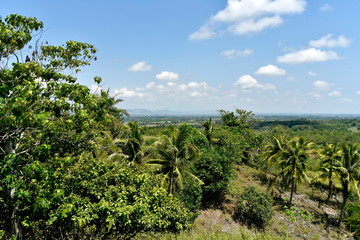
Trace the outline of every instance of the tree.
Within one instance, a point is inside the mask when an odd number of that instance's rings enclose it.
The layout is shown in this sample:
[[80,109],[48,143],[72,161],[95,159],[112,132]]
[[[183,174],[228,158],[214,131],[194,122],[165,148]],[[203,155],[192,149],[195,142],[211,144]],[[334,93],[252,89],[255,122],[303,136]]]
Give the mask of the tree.
[[254,187],[246,187],[244,192],[240,196],[237,203],[235,211],[235,219],[240,221],[250,226],[254,226],[258,228],[263,228],[271,219],[273,215],[272,206],[272,201],[271,197],[267,194],[261,193],[257,191]]
[[205,128],[204,133],[209,143],[209,146],[212,147],[212,143],[213,139],[212,136],[214,125],[213,119],[211,117],[209,120],[204,122],[203,124],[204,128]]
[[142,150],[143,141],[143,137],[144,129],[140,127],[138,123],[136,122],[128,122],[127,125],[129,130],[129,134],[127,138],[127,140],[124,146],[123,145],[123,150],[124,154],[126,154],[130,163],[136,163],[140,164],[142,161],[143,156],[144,158],[144,153]]
[[161,183],[162,187],[166,188],[168,193],[174,195],[178,186],[183,190],[183,174],[187,174],[198,181],[199,184],[202,184],[202,181],[190,172],[188,168],[198,156],[198,150],[193,144],[189,143],[189,138],[192,130],[185,126],[178,128],[172,126],[167,129],[168,131],[163,135],[161,140],[155,143],[155,145],[158,154],[158,158],[148,160],[147,164],[155,166],[159,168],[159,170],[163,175],[163,179]]
[[[177,200],[156,186],[157,179],[140,166],[128,167],[125,156],[119,147],[123,141],[124,128],[121,120],[126,111],[115,107],[121,100],[110,96],[108,91],[101,91],[95,94],[91,93],[88,87],[79,84],[74,76],[83,66],[88,65],[95,57],[96,49],[91,44],[69,41],[61,46],[52,46],[37,42],[32,46],[32,36],[42,29],[43,23],[34,18],[29,18],[13,14],[0,21],[0,117],[0,234],[9,239],[21,239],[100,238],[117,237],[128,238],[141,231],[179,231],[188,227],[192,214]],[[99,85],[102,79],[95,76],[94,81]],[[115,152],[119,156],[115,159],[111,157]]]
[[[99,94],[91,94],[88,87],[76,83],[76,77],[64,73],[69,72],[78,72],[82,66],[89,65],[97,50],[91,44],[69,41],[62,46],[40,45],[38,41],[31,46],[32,36],[43,28],[43,23],[34,18],[29,18],[12,13],[0,22],[0,60],[2,64],[0,70],[0,190],[3,204],[8,207],[2,209],[1,216],[3,217],[6,230],[12,229],[13,235],[18,239],[22,238],[22,226],[23,218],[30,215],[34,208],[39,205],[45,206],[47,201],[38,200],[36,191],[43,191],[39,188],[29,189],[29,182],[36,181],[45,176],[37,172],[35,175],[33,169],[41,169],[52,161],[55,156],[64,157],[77,155],[85,151],[92,151],[94,146],[93,140],[102,126],[108,125],[113,121],[120,121],[125,111],[116,108],[115,106],[120,100],[110,97],[108,92],[103,91]],[[94,77],[95,82],[100,83],[102,78]],[[28,53],[31,57],[23,55]]]
[[320,150],[320,155],[322,159],[320,171],[321,169],[322,173],[319,177],[325,179],[329,180],[329,191],[328,196],[326,200],[328,203],[332,195],[332,192],[334,188],[333,180],[337,175],[336,167],[340,165],[341,155],[342,157],[342,152],[340,146],[335,144],[328,144],[325,149]]
[[278,155],[278,165],[281,170],[278,176],[282,176],[281,185],[286,188],[290,186],[291,190],[289,202],[289,205],[291,205],[294,193],[297,187],[297,185],[303,181],[310,182],[306,174],[306,171],[308,167],[307,161],[309,160],[309,155],[314,144],[310,142],[306,142],[303,138],[294,138],[287,143],[283,150],[280,151]]
[[360,198],[360,191],[359,193],[358,183],[360,179],[360,149],[359,145],[355,144],[344,144],[342,147],[342,152],[343,152],[340,164],[336,169],[337,172],[340,176],[342,186],[342,190],[343,202],[342,202],[340,218],[339,223],[341,223],[344,217],[345,209],[346,204],[349,197],[350,190],[353,190]]

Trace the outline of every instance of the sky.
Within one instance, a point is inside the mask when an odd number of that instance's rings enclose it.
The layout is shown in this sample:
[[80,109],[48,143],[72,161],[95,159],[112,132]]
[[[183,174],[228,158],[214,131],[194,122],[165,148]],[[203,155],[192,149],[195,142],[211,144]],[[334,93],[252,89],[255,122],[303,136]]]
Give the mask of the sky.
[[[0,0],[0,14],[3,19],[12,12],[44,21],[44,31],[41,35],[41,40],[53,45],[60,45],[69,40],[91,43],[98,49],[97,61],[86,67],[77,76],[80,83],[88,86],[95,92],[101,88],[109,91],[116,97],[124,100],[117,107],[128,109],[164,110],[200,113],[222,109],[228,110],[243,109],[257,113],[332,114],[358,114],[360,103],[360,27],[360,0],[354,0],[216,0],[108,0],[104,1],[84,0],[71,1],[19,0],[8,1]],[[100,76],[103,80],[99,87],[93,81],[94,76]]]

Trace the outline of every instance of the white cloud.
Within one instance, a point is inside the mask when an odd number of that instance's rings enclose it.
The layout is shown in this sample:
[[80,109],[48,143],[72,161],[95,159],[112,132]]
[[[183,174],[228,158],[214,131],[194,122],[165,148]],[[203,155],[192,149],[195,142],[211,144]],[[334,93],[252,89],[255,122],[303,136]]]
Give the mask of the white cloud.
[[246,34],[253,32],[257,32],[261,31],[266,28],[271,27],[275,27],[282,24],[283,22],[282,18],[280,16],[276,15],[277,16],[269,17],[265,17],[258,20],[253,20],[253,19],[245,21],[242,21],[228,27],[229,31],[235,34],[241,35]]
[[313,85],[317,90],[328,90],[331,86],[331,84],[325,81],[318,80],[314,82]]
[[261,67],[255,72],[255,74],[260,75],[270,75],[268,76],[275,75],[285,75],[286,73],[286,71],[277,67],[278,66],[272,65],[269,65]]
[[320,62],[340,59],[336,52],[330,51],[323,51],[319,49],[314,48],[310,48],[308,49],[302,50],[295,52],[289,53],[282,56],[277,57],[277,61],[281,63],[291,63],[298,64],[296,63],[315,62]]
[[318,76],[317,75],[317,73],[310,71],[308,71],[308,75],[312,77]]
[[334,9],[333,8],[332,6],[328,4],[325,4],[323,5],[319,8],[320,13],[321,12],[330,12]]
[[341,35],[336,39],[335,37],[334,39],[332,34],[327,34],[329,35],[324,36],[317,40],[315,40],[309,41],[309,45],[313,47],[319,48],[326,47],[331,48],[338,47],[342,47],[344,48],[349,46],[350,42],[350,40],[345,37],[346,36]]
[[166,71],[164,71],[156,75],[156,79],[161,80],[170,81],[174,81],[179,79],[179,74],[172,72]]
[[209,26],[205,25],[201,27],[200,27],[199,31],[197,31],[193,33],[189,36],[189,40],[196,41],[207,39],[208,39],[216,35],[216,33],[211,30],[213,29]]
[[126,88],[122,88],[120,89],[115,89],[114,92],[115,96],[117,96],[121,98],[123,97],[127,98],[138,97],[142,98],[142,97],[146,96],[146,94],[134,91],[135,90],[130,90]]
[[336,90],[332,91],[329,93],[327,94],[332,97],[337,97],[342,95],[343,94],[339,91]]
[[359,95],[360,95],[360,91],[356,91],[356,94]]
[[306,4],[306,0],[275,0],[271,1],[267,0],[260,0],[256,1],[252,0],[228,0],[227,5],[224,9],[218,12],[214,15],[202,26],[196,32],[192,33],[189,37],[190,40],[201,40],[210,38],[225,32],[230,32],[236,34],[246,34],[261,31],[266,28],[278,26],[282,24],[283,22],[281,15],[302,13],[305,9]]
[[129,69],[128,67],[128,71],[136,72],[143,71],[150,71],[152,68],[152,66],[148,64],[144,61],[143,61],[133,64]]
[[243,89],[250,89],[255,88],[265,90],[275,90],[276,88],[274,85],[270,84],[261,84],[255,79],[249,75],[242,75],[234,84],[234,86],[239,86]]
[[340,101],[344,103],[351,103],[353,100],[349,98],[341,98]]
[[240,50],[232,49],[230,50],[226,50],[220,53],[222,55],[230,59],[232,59],[236,57],[244,56],[248,56],[252,54],[253,54],[253,50],[249,49]]

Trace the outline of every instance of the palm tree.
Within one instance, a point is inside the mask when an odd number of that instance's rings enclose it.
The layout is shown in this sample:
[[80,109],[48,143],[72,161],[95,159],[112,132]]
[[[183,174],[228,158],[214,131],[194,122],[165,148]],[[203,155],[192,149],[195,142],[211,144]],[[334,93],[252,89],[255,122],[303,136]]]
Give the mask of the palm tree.
[[212,119],[211,117],[209,121],[205,121],[203,124],[203,125],[205,128],[204,133],[209,143],[209,146],[212,147],[212,135],[214,124],[213,120]]
[[183,174],[187,174],[196,180],[201,184],[204,183],[194,175],[187,170],[187,168],[192,161],[196,159],[198,155],[198,151],[196,147],[192,144],[187,141],[190,135],[188,128],[181,128],[179,129],[172,126],[168,130],[167,134],[163,135],[161,140],[155,143],[156,149],[157,147],[158,158],[149,160],[148,159],[147,164],[159,167],[160,172],[163,174],[163,178],[161,182],[161,186],[166,189],[168,193],[173,195],[176,191],[177,185],[183,190]]
[[[283,135],[274,135],[271,142],[264,147],[264,151],[262,155],[262,158],[264,162],[264,172],[267,167],[270,167],[270,169],[273,169],[273,166],[277,166],[278,164],[278,160],[282,151],[285,149],[287,141],[287,137]],[[270,188],[277,178],[281,178],[280,183],[284,176],[276,174],[277,175],[274,179],[270,181],[269,188]],[[279,173],[283,173],[282,168]],[[273,195],[273,191],[272,189],[272,193]]]
[[332,195],[332,192],[334,188],[333,180],[337,175],[336,167],[340,165],[341,155],[342,157],[342,152],[340,146],[335,144],[328,144],[324,150],[323,148],[320,152],[320,156],[322,159],[320,171],[323,173],[318,176],[320,178],[327,179],[329,182],[329,191],[328,196],[326,200],[326,203],[328,203]]
[[279,152],[277,161],[278,165],[281,170],[279,176],[282,176],[281,183],[282,187],[285,188],[291,186],[291,190],[289,202],[288,204],[291,205],[294,193],[299,183],[303,181],[310,182],[306,174],[306,171],[308,167],[307,161],[308,161],[312,148],[314,144],[310,142],[305,142],[304,138],[294,138],[289,141],[283,149]]
[[142,150],[143,141],[143,137],[144,129],[140,127],[139,126],[138,122],[128,122],[127,125],[129,130],[129,134],[126,142],[123,147],[123,152],[128,158],[130,164],[136,163],[140,164],[144,155],[144,153]]
[[344,215],[345,207],[351,190],[355,191],[360,198],[359,189],[357,185],[359,184],[360,174],[360,146],[356,144],[344,144],[342,147],[343,152],[339,167],[336,168],[336,170],[340,176],[342,185],[342,190],[343,200],[341,210],[340,219],[339,223],[341,223],[343,219]]
[[282,150],[284,150],[287,142],[286,136],[282,135],[276,135],[272,137],[272,142],[269,144],[265,146],[265,150],[263,154],[262,155],[263,160],[265,160],[269,166],[275,163],[276,163]]

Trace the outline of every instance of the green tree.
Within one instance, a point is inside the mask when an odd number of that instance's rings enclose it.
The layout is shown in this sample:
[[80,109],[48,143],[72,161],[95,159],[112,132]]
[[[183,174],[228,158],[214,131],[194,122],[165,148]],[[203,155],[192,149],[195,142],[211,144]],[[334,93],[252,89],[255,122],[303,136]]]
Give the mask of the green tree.
[[306,142],[303,138],[294,138],[287,142],[287,143],[283,150],[280,151],[278,155],[278,165],[281,170],[278,176],[282,177],[281,181],[281,185],[285,188],[290,187],[290,194],[289,205],[291,205],[294,193],[297,187],[297,185],[303,181],[310,182],[306,174],[308,166],[309,155],[311,151],[314,144],[310,142]]
[[208,119],[210,120],[204,122],[203,125],[205,129],[204,128],[204,133],[209,143],[209,146],[212,147],[212,143],[213,139],[212,135],[214,126],[214,122],[212,118]]
[[321,165],[320,169],[322,173],[319,177],[325,179],[329,180],[329,191],[328,196],[326,200],[328,203],[332,195],[332,192],[334,188],[333,179],[338,176],[337,174],[336,167],[340,165],[341,155],[342,157],[342,151],[339,145],[333,144],[328,144],[324,150],[323,148],[320,152],[320,156],[322,159]]
[[144,156],[143,145],[143,136],[142,136],[145,130],[139,126],[138,122],[129,122],[127,123],[128,131],[128,136],[125,144],[123,147],[123,153],[126,154],[130,163],[136,163],[140,164],[141,163]]
[[240,196],[237,203],[234,216],[236,220],[239,220],[244,223],[250,226],[254,226],[258,228],[263,228],[271,219],[273,215],[272,206],[272,198],[267,194],[261,193],[257,191],[254,187],[246,187],[244,192]]
[[[7,232],[11,232],[18,239],[22,238],[22,224],[26,216],[34,215],[37,209],[46,208],[48,204],[45,198],[35,197],[42,195],[36,191],[42,191],[42,186],[31,188],[29,183],[36,181],[47,174],[35,173],[30,169],[41,169],[52,161],[54,156],[62,157],[80,154],[85,151],[92,151],[94,146],[93,140],[101,126],[107,125],[114,120],[119,121],[125,112],[113,106],[120,101],[109,96],[108,92],[102,91],[98,94],[91,94],[88,87],[76,83],[76,77],[64,73],[69,72],[78,72],[82,66],[88,65],[95,55],[96,49],[92,45],[73,41],[69,41],[62,46],[52,46],[48,45],[36,46],[31,45],[32,36],[42,29],[43,23],[34,18],[29,18],[12,13],[0,22],[0,56],[1,60],[0,77],[0,181],[1,201],[5,207],[1,209],[1,215],[4,220],[4,227]],[[32,50],[26,58],[22,53],[28,53],[28,49]],[[95,77],[97,83],[101,83],[101,78]]]
[[185,126],[178,128],[173,127],[175,126],[170,126],[162,137],[162,139],[154,144],[157,150],[157,158],[151,159],[147,161],[147,164],[155,166],[163,175],[161,186],[166,189],[168,193],[174,195],[176,191],[177,187],[184,188],[183,179],[183,174],[187,174],[198,181],[198,183],[202,184],[202,181],[190,172],[189,168],[198,156],[198,149],[194,145],[189,142],[189,140],[191,133],[191,129]]
[[343,152],[340,164],[336,169],[337,172],[340,176],[342,187],[342,191],[343,201],[341,207],[341,211],[340,218],[339,222],[341,223],[344,217],[345,209],[346,204],[349,197],[350,190],[352,190],[360,197],[359,189],[358,187],[358,183],[360,179],[360,149],[359,145],[355,144],[344,144],[342,147],[342,152]]

